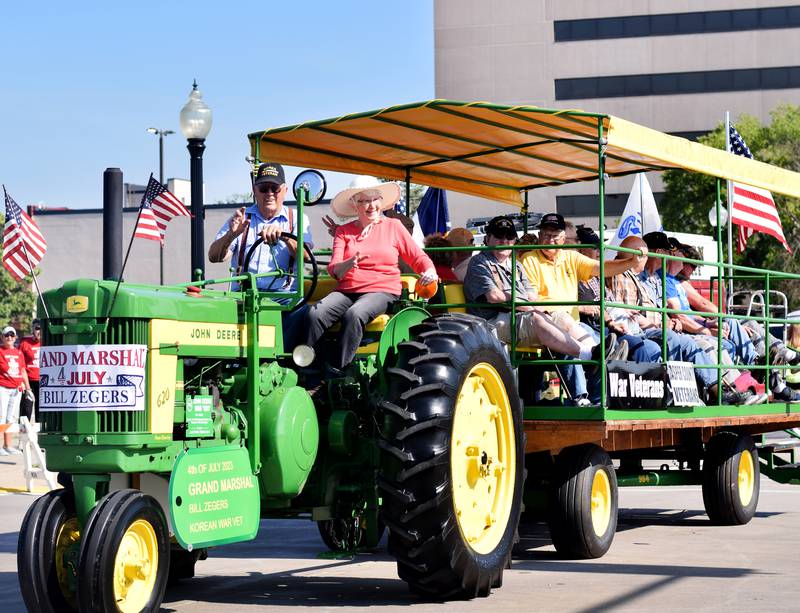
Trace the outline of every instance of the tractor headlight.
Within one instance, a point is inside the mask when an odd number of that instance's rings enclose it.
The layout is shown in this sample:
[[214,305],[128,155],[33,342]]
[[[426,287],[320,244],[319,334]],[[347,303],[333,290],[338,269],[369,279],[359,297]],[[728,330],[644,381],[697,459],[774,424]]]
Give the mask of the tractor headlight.
[[312,363],[315,357],[315,352],[313,348],[307,345],[302,344],[295,347],[292,353],[292,358],[295,364],[299,367],[307,367]]

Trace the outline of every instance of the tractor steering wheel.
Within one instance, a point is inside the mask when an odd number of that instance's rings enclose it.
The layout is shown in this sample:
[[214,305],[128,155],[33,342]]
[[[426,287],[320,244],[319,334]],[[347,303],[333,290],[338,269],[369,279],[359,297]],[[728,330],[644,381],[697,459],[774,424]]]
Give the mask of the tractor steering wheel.
[[[308,289],[300,300],[292,309],[293,312],[306,303],[312,295],[317,285],[319,270],[316,259],[308,244],[304,242],[303,247],[309,263],[311,267],[310,284]],[[242,270],[247,272],[251,260],[254,254],[256,249],[264,243],[263,239],[259,235],[256,239],[247,252],[242,265]],[[277,276],[272,278],[268,287],[264,291],[273,291],[273,286],[277,280],[286,277],[295,277],[294,271],[287,271],[277,266],[277,262],[273,254],[273,258],[276,262],[276,270],[285,273],[281,276]],[[280,239],[284,240],[289,239],[297,241],[297,236],[291,233],[285,232],[280,233]],[[242,282],[239,286],[244,287],[246,282]]]

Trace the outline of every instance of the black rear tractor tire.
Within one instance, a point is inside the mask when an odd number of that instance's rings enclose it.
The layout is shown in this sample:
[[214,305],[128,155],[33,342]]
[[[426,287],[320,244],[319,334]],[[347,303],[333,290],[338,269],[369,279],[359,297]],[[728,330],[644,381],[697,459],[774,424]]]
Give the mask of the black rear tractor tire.
[[618,487],[615,470],[608,454],[600,447],[589,444],[565,449],[556,457],[548,515],[548,524],[553,543],[558,553],[566,557],[578,559],[598,558],[604,555],[611,546],[616,531],[618,508]]
[[705,508],[709,519],[714,523],[720,525],[742,525],[747,523],[754,517],[758,504],[760,485],[760,477],[758,453],[753,439],[748,435],[740,435],[730,432],[720,432],[711,437],[706,447],[702,469],[703,479],[702,491]]
[[524,476],[524,443],[521,405],[508,355],[486,320],[462,314],[450,314],[429,318],[411,329],[412,340],[398,344],[395,366],[387,370],[388,396],[380,403],[382,464],[379,486],[383,494],[382,517],[389,531],[388,550],[397,559],[398,573],[413,592],[435,600],[487,596],[493,587],[501,585],[517,536]]
[[74,586],[75,577],[70,575],[75,566],[69,562],[71,556],[77,562],[79,534],[72,490],[59,489],[48,492],[35,501],[28,510],[24,518],[19,532],[17,564],[18,568],[18,578],[23,599],[28,610],[46,613],[59,613],[76,610]]
[[138,490],[124,489],[107,494],[93,509],[86,523],[79,558],[77,599],[80,612],[143,611],[149,613],[159,610],[166,587],[170,563],[170,544],[166,518],[160,504],[152,497]]

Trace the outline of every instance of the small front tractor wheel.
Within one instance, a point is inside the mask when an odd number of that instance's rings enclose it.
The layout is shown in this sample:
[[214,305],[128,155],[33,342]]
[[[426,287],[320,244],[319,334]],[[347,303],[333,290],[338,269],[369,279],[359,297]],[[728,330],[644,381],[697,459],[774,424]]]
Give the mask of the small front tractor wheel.
[[76,580],[75,569],[78,557],[80,537],[74,503],[73,491],[64,489],[47,492],[32,504],[26,513],[19,532],[17,565],[21,592],[27,609],[44,613],[57,613],[76,610],[75,584]]
[[702,489],[705,508],[710,520],[718,525],[742,525],[748,523],[755,514],[759,498],[760,478],[758,453],[753,439],[748,435],[740,435],[730,432],[720,432],[711,437],[706,447],[703,464],[703,482]]
[[615,470],[608,454],[601,448],[595,445],[581,445],[563,450],[556,459],[548,517],[548,524],[553,543],[558,553],[567,557],[582,559],[598,558],[604,555],[610,547],[616,531],[618,504],[618,489]]
[[138,490],[124,489],[112,493],[103,498],[92,511],[88,519],[80,551],[77,594],[80,612],[94,611],[132,613],[158,611],[164,596],[170,563],[170,547],[167,523],[162,508],[154,498]]
[[387,369],[389,387],[387,397],[381,403],[383,431],[379,443],[383,451],[382,472],[378,483],[383,492],[382,516],[389,530],[389,551],[397,560],[399,574],[415,593],[434,599],[486,597],[493,587],[499,587],[517,538],[524,474],[524,445],[521,404],[508,355],[485,320],[458,313],[429,318],[411,329],[412,341],[399,343],[395,367]]

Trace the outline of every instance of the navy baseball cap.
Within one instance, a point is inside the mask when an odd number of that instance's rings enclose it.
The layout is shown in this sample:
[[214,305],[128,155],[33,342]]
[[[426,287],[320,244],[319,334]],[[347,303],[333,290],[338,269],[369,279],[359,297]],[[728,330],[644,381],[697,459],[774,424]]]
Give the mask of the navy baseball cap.
[[579,244],[590,244],[598,246],[600,245],[600,239],[593,229],[581,225],[576,228],[576,232]]
[[274,183],[280,185],[285,183],[285,176],[283,166],[277,163],[262,163],[259,166],[255,174],[253,184],[254,186],[264,183]]
[[517,233],[513,220],[507,216],[498,216],[491,219],[485,227],[485,233],[496,238],[507,239],[517,239]]
[[565,230],[566,226],[565,221],[563,216],[557,213],[549,213],[542,216],[538,228],[541,228],[547,226],[554,227],[560,230]]
[[657,231],[645,234],[642,238],[649,249],[660,249],[670,251],[670,252],[675,251],[675,247],[665,233]]

